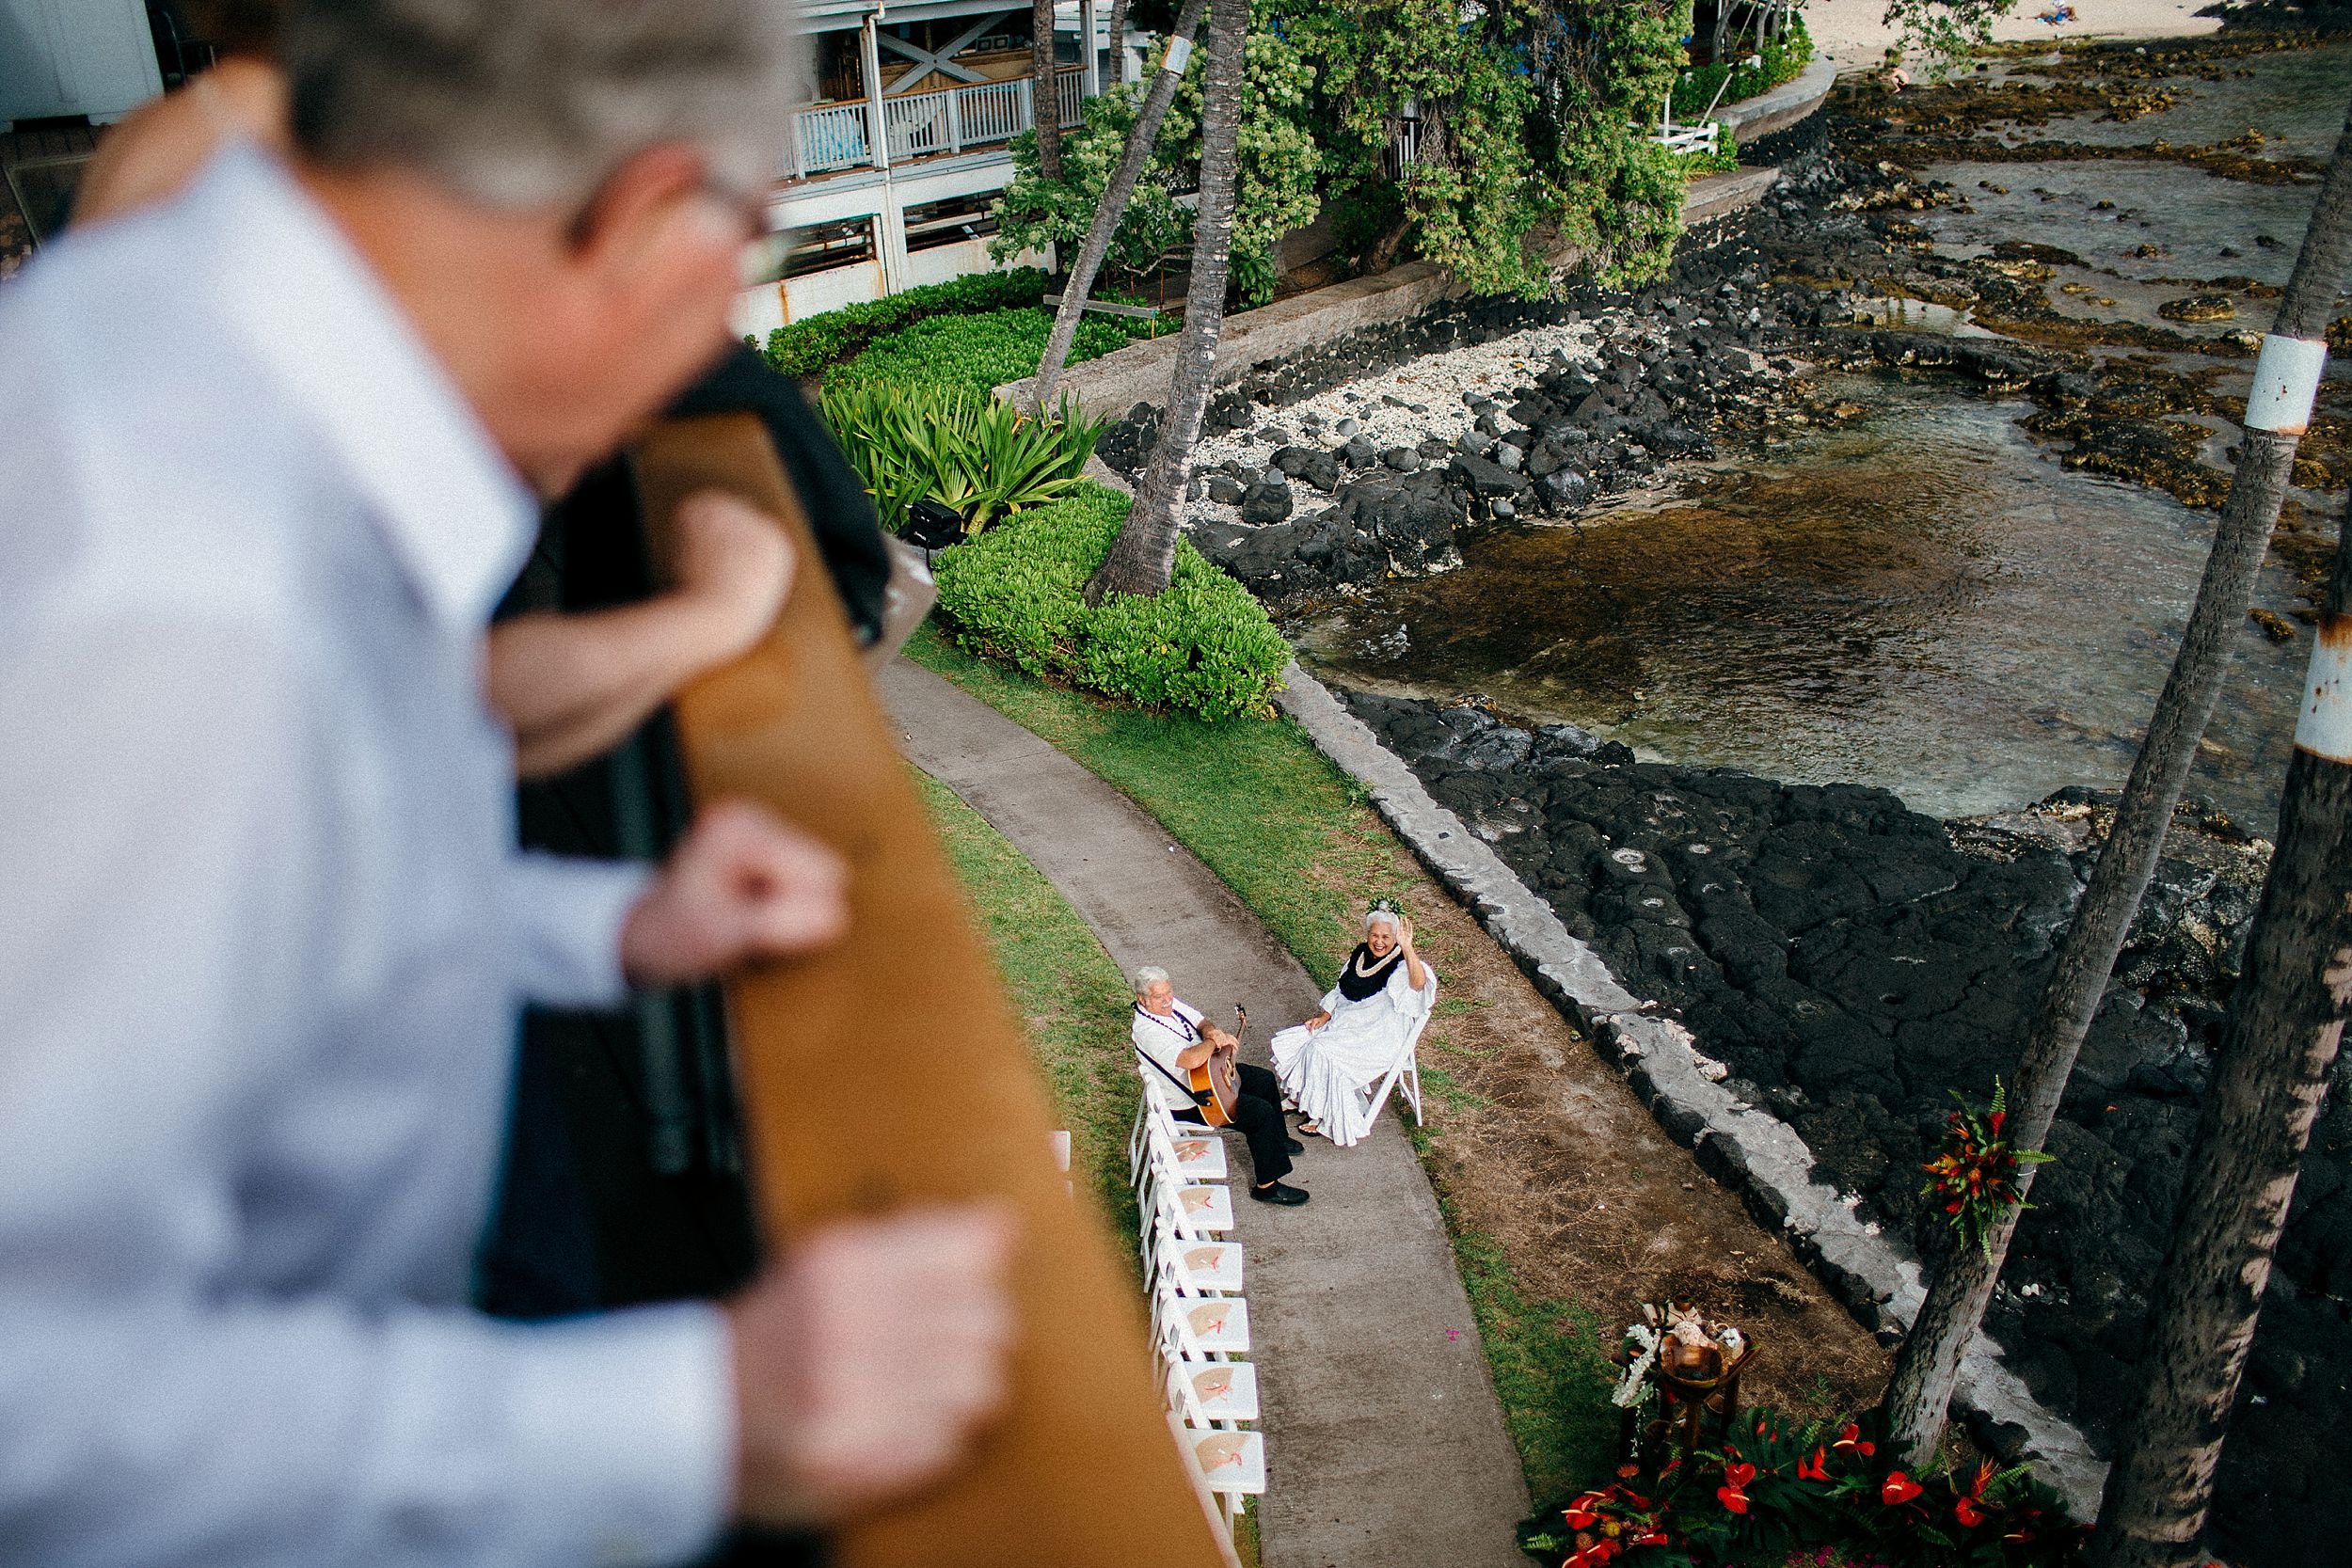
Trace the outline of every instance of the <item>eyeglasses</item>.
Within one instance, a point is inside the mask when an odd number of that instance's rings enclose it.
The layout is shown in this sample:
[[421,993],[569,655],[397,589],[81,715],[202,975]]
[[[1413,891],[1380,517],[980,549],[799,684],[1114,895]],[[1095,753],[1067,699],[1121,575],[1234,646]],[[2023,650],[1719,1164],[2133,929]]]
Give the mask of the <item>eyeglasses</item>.
[[[696,194],[738,218],[749,235],[739,257],[739,275],[743,288],[774,282],[782,278],[791,247],[790,231],[770,230],[767,193],[729,182],[706,170]],[[585,242],[603,191],[601,186],[583,202],[571,220],[569,234],[575,246]]]
[[725,182],[706,171],[702,186],[703,195],[740,217],[755,237],[747,241],[739,256],[739,282],[741,287],[750,288],[781,280],[792,246],[789,230],[770,229],[767,196]]

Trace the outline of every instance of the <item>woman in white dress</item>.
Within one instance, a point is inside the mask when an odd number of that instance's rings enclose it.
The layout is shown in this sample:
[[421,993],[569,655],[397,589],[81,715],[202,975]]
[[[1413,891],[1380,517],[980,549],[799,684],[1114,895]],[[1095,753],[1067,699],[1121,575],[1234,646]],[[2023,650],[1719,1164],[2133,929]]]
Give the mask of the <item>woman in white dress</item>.
[[1438,977],[1415,952],[1411,921],[1384,900],[1366,918],[1366,937],[1344,964],[1339,982],[1321,1001],[1322,1011],[1303,1023],[1276,1033],[1269,1041],[1274,1066],[1287,1098],[1311,1118],[1299,1131],[1320,1134],[1343,1147],[1357,1143],[1370,1132],[1373,1120],[1370,1093],[1399,1059],[1415,1029],[1426,1019],[1437,996]]

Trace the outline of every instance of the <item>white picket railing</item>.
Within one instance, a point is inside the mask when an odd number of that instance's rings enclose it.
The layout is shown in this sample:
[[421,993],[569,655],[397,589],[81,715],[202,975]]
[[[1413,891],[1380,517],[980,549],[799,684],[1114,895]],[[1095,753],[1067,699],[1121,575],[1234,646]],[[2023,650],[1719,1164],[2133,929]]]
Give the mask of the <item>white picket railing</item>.
[[[895,161],[961,151],[1006,142],[1034,125],[1033,79],[1020,78],[883,98],[882,116],[889,157]],[[843,101],[799,111],[793,118],[789,163],[791,177],[800,178],[862,166],[872,162],[867,103]],[[1083,69],[1057,71],[1056,89],[1063,127],[1080,123],[1084,92]]]
[[871,156],[866,103],[841,103],[817,106],[793,115],[791,123],[790,171],[795,178],[856,166],[869,163]]

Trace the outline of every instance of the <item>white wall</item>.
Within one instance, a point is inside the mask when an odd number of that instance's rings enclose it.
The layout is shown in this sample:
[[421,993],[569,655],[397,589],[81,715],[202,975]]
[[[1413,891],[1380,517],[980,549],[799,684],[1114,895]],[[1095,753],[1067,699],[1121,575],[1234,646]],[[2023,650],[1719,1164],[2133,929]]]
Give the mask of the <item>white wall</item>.
[[0,122],[56,116],[87,115],[93,122],[111,122],[163,88],[142,0],[0,0]]

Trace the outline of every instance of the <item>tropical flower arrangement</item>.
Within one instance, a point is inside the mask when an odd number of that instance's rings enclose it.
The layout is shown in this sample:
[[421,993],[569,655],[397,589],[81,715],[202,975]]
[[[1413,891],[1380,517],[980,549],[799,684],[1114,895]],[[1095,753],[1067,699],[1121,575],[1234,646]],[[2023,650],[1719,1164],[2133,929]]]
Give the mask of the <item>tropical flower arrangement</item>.
[[1624,1370],[1611,1402],[1619,1408],[1642,1412],[1657,1395],[1657,1370],[1661,1354],[1671,1343],[1720,1350],[1722,1367],[1737,1365],[1747,1341],[1737,1327],[1708,1321],[1690,1303],[1644,1303],[1638,1321],[1627,1326],[1620,1359]]
[[1899,1468],[1881,1460],[1875,1418],[1799,1421],[1758,1407],[1743,1413],[1734,1426],[1736,1438],[1689,1463],[1672,1462],[1654,1481],[1628,1464],[1611,1483],[1556,1502],[1520,1528],[1521,1546],[1549,1568],[1709,1568],[1810,1560],[1814,1548],[1835,1547],[1846,1562],[1871,1561],[1891,1568],[2072,1568],[2082,1561],[2087,1532],[2068,1520],[2057,1497],[2021,1467]]
[[2006,1137],[2006,1088],[1996,1077],[1994,1097],[1987,1112],[1980,1115],[1954,1091],[1960,1108],[1947,1116],[1945,1133],[1937,1156],[1921,1166],[1929,1175],[1921,1193],[1940,1203],[1950,1223],[1967,1243],[1980,1247],[1990,1258],[1993,1232],[2010,1210],[2033,1207],[2023,1200],[2016,1185],[2021,1165],[2050,1163],[2055,1157],[2040,1150],[2016,1148]]

